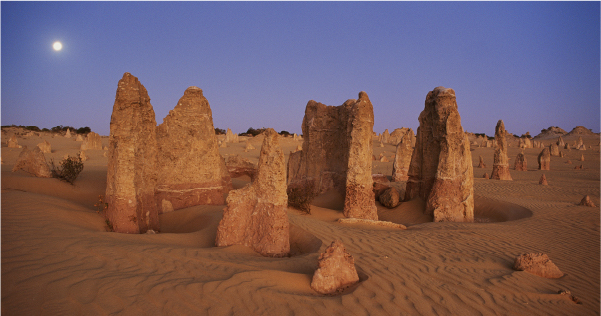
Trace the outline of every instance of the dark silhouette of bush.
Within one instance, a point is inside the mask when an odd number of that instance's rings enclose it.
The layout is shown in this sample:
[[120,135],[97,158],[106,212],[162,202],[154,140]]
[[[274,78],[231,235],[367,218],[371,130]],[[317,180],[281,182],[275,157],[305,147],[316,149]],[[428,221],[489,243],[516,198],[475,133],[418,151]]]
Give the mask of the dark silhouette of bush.
[[239,136],[250,136],[254,137],[260,134],[266,130],[264,127],[260,129],[255,129],[251,127],[246,131],[248,132],[244,133],[240,133]]
[[288,202],[288,206],[290,206],[298,209],[309,214],[311,213],[310,204],[316,196],[314,193],[315,189],[315,181],[312,179],[306,179],[289,184],[287,188]]
[[215,128],[215,134],[218,135],[222,135],[226,134],[226,130],[218,128]]
[[281,136],[290,136],[291,134],[287,131],[284,130],[279,133]]
[[51,171],[52,177],[65,181],[73,185],[73,183],[83,169],[84,165],[80,157],[75,157],[69,156],[60,162],[60,166],[56,167],[52,158],[51,161]]
[[77,134],[86,134],[91,132],[91,131],[90,127],[86,127],[88,126],[84,127],[81,127],[78,129],[76,131]]
[[25,129],[27,130],[39,132],[40,130],[40,128],[36,126],[26,126]]

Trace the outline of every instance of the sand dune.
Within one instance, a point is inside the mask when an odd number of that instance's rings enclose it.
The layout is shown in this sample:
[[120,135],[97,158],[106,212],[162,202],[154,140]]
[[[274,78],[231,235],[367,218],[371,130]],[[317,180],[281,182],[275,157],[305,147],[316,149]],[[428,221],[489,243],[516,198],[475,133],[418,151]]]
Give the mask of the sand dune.
[[[600,201],[599,136],[583,136],[587,151],[564,151],[565,158],[551,157],[551,171],[538,172],[536,158],[542,149],[525,149],[529,171],[517,172],[510,168],[513,181],[484,180],[481,175],[492,172],[493,148],[472,148],[476,223],[434,223],[421,212],[425,202],[418,200],[401,203],[396,209],[388,209],[376,203],[380,219],[406,225],[408,230],[336,223],[342,216],[342,198],[331,191],[313,201],[311,216],[289,208],[291,256],[286,258],[266,258],[243,246],[214,247],[217,226],[222,216],[222,206],[196,206],[161,215],[161,234],[128,235],[107,232],[105,222],[93,206],[105,190],[107,160],[100,150],[88,150],[84,170],[73,186],[55,179],[36,178],[21,172],[10,172],[21,149],[3,147],[1,211],[2,247],[2,315],[104,315],[111,314],[134,315],[284,315],[381,315],[599,315],[600,210],[576,205],[584,195],[589,195],[597,206]],[[354,258],[360,277],[360,283],[337,296],[320,296],[309,287],[319,254],[335,239],[340,239]],[[515,257],[524,252],[545,252],[566,275],[559,279],[547,279],[511,269]],[[19,137],[19,144],[31,147],[45,139],[52,145],[53,152],[45,156],[59,161],[64,154],[76,154],[81,143],[70,139],[43,134],[27,138]],[[258,162],[261,139],[253,138],[249,141],[258,149],[244,152],[245,141],[220,149],[222,156],[237,154]],[[374,155],[394,156],[394,146],[374,141]],[[392,174],[392,163],[373,162],[374,173]],[[282,141],[284,153],[292,152],[300,142],[287,138]],[[556,292],[565,288],[582,301],[581,306]],[[507,149],[511,167],[519,149],[514,146]],[[250,179],[243,177],[233,180],[235,189],[244,186]],[[479,154],[490,168],[477,169]],[[542,173],[548,178],[549,186],[538,185]],[[565,142],[573,142],[578,137],[567,136]],[[582,163],[584,170],[573,170]],[[577,161],[583,153],[585,161]]]

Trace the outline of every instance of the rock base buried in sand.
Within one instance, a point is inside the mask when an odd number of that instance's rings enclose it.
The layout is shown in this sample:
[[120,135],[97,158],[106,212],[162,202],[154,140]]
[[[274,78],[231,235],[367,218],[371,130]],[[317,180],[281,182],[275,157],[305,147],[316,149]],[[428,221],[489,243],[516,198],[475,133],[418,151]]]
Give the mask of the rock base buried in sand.
[[489,179],[489,174],[488,173],[484,173],[483,178],[485,179]]
[[400,201],[399,193],[397,189],[393,187],[390,187],[382,192],[379,196],[379,202],[384,206],[391,209],[394,208],[399,205]]
[[37,145],[34,150],[30,150],[25,146],[24,146],[12,170],[14,172],[20,170],[22,170],[33,175],[37,177],[42,177],[47,178],[51,177],[51,172],[49,167],[46,162],[44,155],[40,149]]
[[329,295],[337,293],[359,281],[359,277],[355,268],[354,259],[346,250],[342,242],[336,240],[319,256],[318,268],[315,272],[311,284],[311,288],[321,294]]
[[559,278],[564,275],[559,269],[549,258],[546,254],[540,253],[525,253],[517,257],[514,262],[513,269],[517,271],[525,271],[536,275],[541,277],[548,278]]
[[578,205],[591,207],[595,207],[597,206],[593,203],[588,195],[587,195],[585,196],[584,196],[580,203]]
[[340,218],[337,222],[344,224],[365,224],[385,227],[403,229],[403,230],[408,228],[404,225],[395,223],[387,221],[374,220],[370,220],[353,218]]
[[559,290],[558,293],[560,295],[566,296],[573,302],[577,304],[582,304],[582,302],[576,297],[572,295],[570,291],[566,290]]

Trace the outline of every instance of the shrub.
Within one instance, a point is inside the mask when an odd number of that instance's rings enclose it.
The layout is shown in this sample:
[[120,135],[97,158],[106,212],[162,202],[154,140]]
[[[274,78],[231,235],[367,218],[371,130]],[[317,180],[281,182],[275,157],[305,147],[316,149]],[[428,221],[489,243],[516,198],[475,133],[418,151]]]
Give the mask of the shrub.
[[309,214],[311,213],[310,204],[316,196],[314,192],[315,188],[315,181],[312,179],[307,179],[296,182],[290,184],[287,189],[288,201],[288,206],[294,207]]
[[51,131],[56,133],[62,131],[63,126],[61,125],[57,126],[53,127],[52,126]]
[[39,132],[40,130],[40,128],[36,126],[26,126],[25,129],[27,130]]
[[215,134],[218,135],[222,135],[226,134],[226,130],[218,128],[215,128]]
[[73,157],[69,156],[60,162],[60,166],[55,166],[54,162],[51,158],[51,169],[52,177],[65,181],[73,185],[73,183],[83,169],[84,165],[80,157]]
[[87,127],[81,127],[78,129],[76,131],[77,134],[86,134],[91,132],[91,128],[86,126]]
[[291,134],[287,131],[284,130],[279,133],[281,136],[290,136]]

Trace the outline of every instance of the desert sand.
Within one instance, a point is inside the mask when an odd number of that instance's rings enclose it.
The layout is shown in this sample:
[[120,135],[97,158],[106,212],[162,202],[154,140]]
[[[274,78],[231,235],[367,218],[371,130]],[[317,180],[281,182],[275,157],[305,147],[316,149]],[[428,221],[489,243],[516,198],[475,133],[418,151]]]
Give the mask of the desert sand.
[[[1,312],[6,315],[369,315],[600,315],[600,209],[576,205],[588,194],[596,206],[600,204],[599,135],[582,136],[587,151],[562,149],[564,157],[551,157],[551,170],[540,171],[536,162],[541,148],[525,148],[528,171],[509,170],[514,181],[486,180],[482,174],[492,172],[494,147],[484,148],[472,145],[476,223],[436,223],[423,214],[424,202],[418,199],[402,203],[393,210],[376,203],[379,219],[405,225],[406,230],[363,224],[341,224],[343,199],[332,192],[315,198],[309,215],[289,208],[291,257],[281,258],[264,257],[243,246],[215,247],[216,233],[224,205],[193,206],[160,215],[161,233],[139,235],[108,232],[105,222],[94,206],[106,189],[107,161],[103,150],[88,150],[84,169],[73,185],[51,178],[37,178],[23,172],[10,172],[22,149],[5,147],[10,136],[21,130],[9,127],[2,132],[1,199]],[[325,297],[313,291],[310,285],[319,254],[337,238],[354,258],[361,282],[337,295]],[[525,251],[546,253],[566,276],[556,279],[548,279],[512,269],[514,259]],[[76,155],[82,142],[49,133],[36,133],[32,136],[18,135],[18,143],[31,149],[45,140],[51,144],[52,152],[45,154],[47,160],[60,161],[65,154]],[[257,163],[263,137],[248,138],[240,136],[240,142],[218,148],[224,158],[235,154]],[[387,143],[380,147],[380,141],[373,137],[373,154],[377,157],[383,152],[390,162],[373,161],[373,172],[391,176],[396,146]],[[301,142],[289,137],[280,140],[286,158]],[[507,149],[510,167],[520,150],[512,138]],[[246,175],[232,180],[235,190],[251,182]],[[568,289],[582,304],[577,304],[557,292]],[[572,146],[578,135],[562,137]],[[546,175],[548,186],[538,185],[542,174]],[[403,192],[406,182],[391,182]],[[477,168],[481,155],[488,168]],[[256,148],[245,152],[246,140]],[[547,146],[558,138],[541,139]],[[108,146],[108,136],[102,136],[102,146]],[[573,169],[582,164],[583,170]]]

